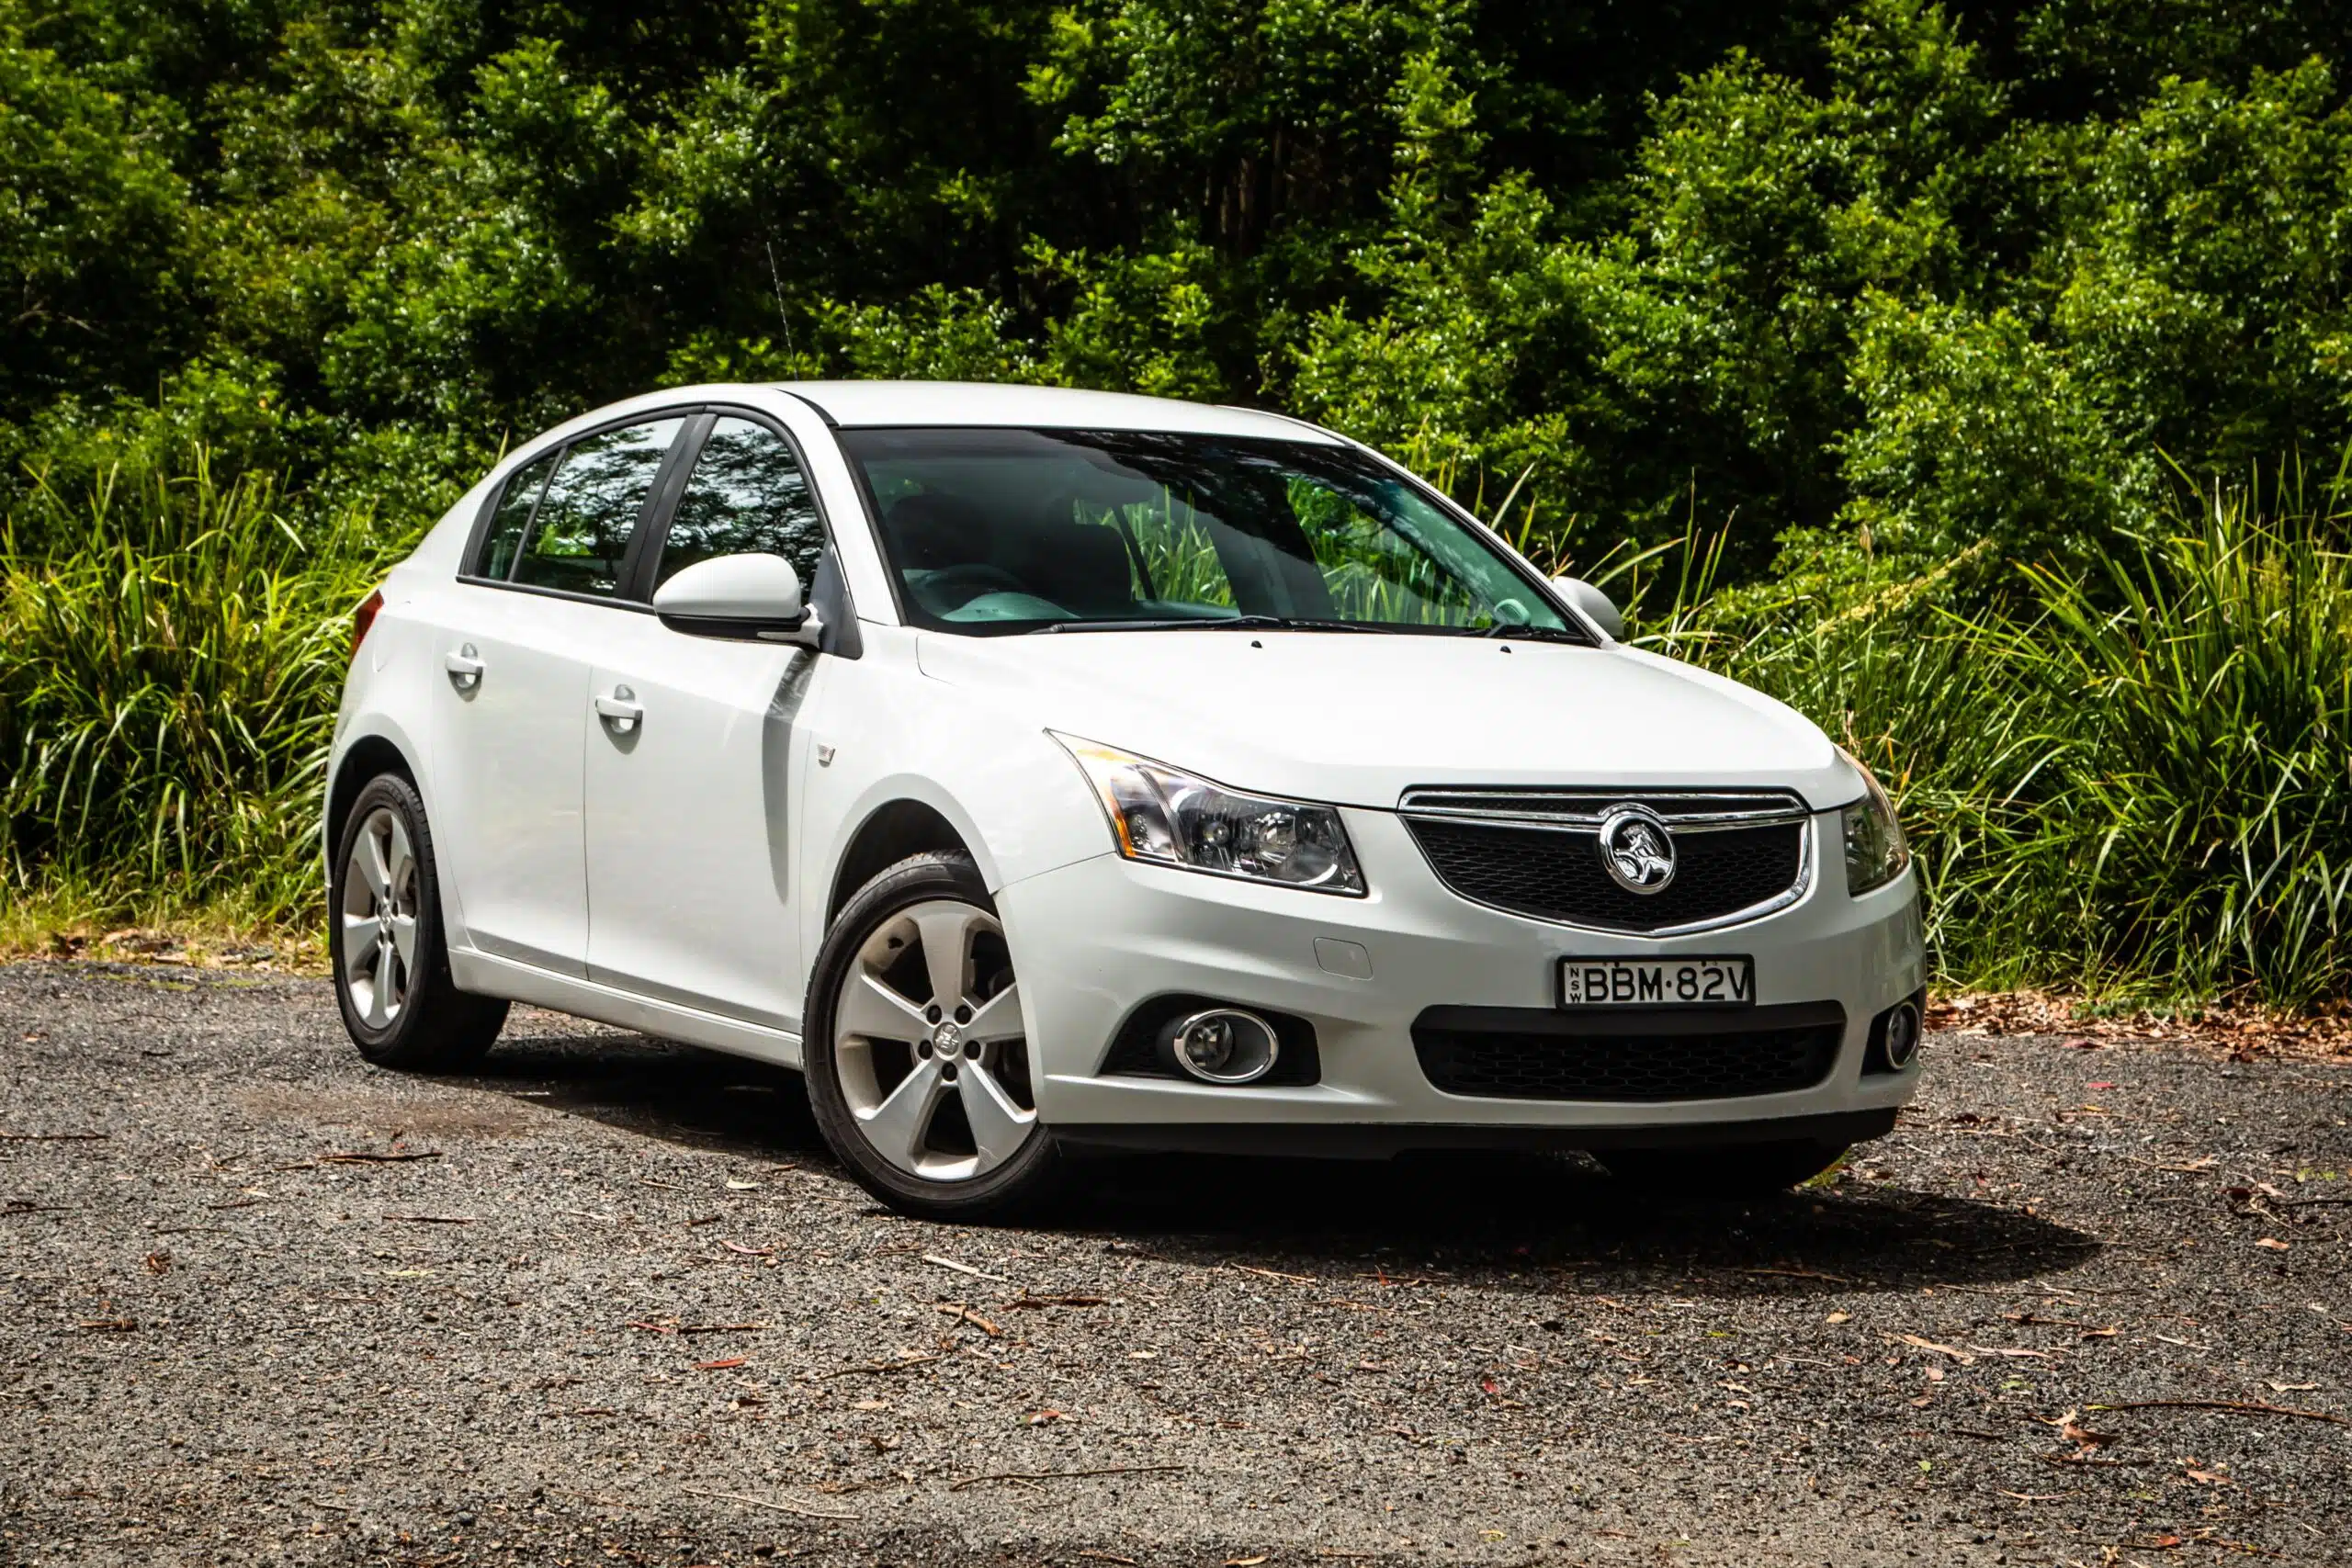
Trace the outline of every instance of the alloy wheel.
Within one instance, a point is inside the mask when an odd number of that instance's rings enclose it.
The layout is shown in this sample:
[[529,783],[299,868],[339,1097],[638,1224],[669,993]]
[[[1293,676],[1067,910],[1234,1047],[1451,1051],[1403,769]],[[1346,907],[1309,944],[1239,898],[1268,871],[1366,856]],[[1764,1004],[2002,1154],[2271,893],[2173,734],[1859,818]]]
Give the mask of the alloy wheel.
[[1001,927],[989,911],[958,900],[938,899],[913,905],[882,922],[861,946],[835,999],[832,1060],[840,1087],[860,1134],[891,1167],[926,1180],[950,1182],[980,1178],[1019,1152],[1037,1130],[1021,1000]]
[[397,813],[385,807],[370,812],[354,841],[345,871],[340,910],[343,981],[359,1015],[370,1029],[384,1030],[397,1021],[407,1004],[415,972],[418,931],[418,864],[406,827]]

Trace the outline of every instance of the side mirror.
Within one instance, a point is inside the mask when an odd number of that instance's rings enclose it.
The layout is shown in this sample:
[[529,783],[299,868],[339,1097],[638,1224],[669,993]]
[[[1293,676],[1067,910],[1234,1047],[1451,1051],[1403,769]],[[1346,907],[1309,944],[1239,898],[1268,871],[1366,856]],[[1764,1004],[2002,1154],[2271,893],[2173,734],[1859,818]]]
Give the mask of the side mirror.
[[681,570],[655,592],[652,604],[664,627],[683,634],[726,639],[784,642],[814,648],[823,629],[820,616],[802,604],[802,586],[792,564],[777,555],[746,553],[714,558]]
[[1580,579],[1563,576],[1551,579],[1553,588],[1575,608],[1580,611],[1613,640],[1623,640],[1624,634],[1623,616],[1617,605],[1603,591]]

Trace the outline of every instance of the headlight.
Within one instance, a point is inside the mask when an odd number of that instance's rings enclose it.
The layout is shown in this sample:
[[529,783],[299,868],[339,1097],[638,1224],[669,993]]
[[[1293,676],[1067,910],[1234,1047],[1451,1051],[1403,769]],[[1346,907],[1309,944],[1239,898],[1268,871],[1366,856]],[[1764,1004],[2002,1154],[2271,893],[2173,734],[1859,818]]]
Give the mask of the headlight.
[[1241,794],[1165,765],[1084,740],[1055,734],[1082,767],[1104,807],[1120,853],[1128,859],[1313,890],[1362,896],[1365,886],[1337,809],[1329,807]]
[[1863,798],[1843,809],[1842,816],[1848,888],[1850,895],[1859,896],[1888,884],[1904,871],[1909,861],[1907,844],[1890,799],[1869,768],[1841,747],[1840,751],[1860,774],[1866,792]]

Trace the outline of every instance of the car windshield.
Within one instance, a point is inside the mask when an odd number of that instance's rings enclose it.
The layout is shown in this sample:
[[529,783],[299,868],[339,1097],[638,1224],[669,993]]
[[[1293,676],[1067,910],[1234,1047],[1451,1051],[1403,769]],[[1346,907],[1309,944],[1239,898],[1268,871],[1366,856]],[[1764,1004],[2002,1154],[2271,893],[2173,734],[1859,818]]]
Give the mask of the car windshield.
[[1179,434],[958,428],[844,429],[840,442],[866,481],[909,618],[919,626],[969,635],[1086,629],[1178,629],[1258,626],[1544,637],[1589,641],[1517,566],[1412,482],[1362,452],[1337,445]]

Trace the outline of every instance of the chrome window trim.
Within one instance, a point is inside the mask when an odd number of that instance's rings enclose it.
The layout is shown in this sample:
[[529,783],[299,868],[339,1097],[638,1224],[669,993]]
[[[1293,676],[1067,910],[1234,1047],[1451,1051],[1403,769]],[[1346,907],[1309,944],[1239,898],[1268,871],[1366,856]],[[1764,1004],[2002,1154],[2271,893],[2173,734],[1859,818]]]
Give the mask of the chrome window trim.
[[[1554,919],[1471,897],[1446,879],[1423,848],[1424,862],[1440,886],[1465,902],[1549,927],[1623,938],[1666,939],[1714,931],[1760,919],[1798,904],[1811,893],[1817,874],[1819,818],[1837,818],[1838,811],[1816,812],[1792,794],[1779,791],[1587,789],[1538,791],[1432,787],[1408,789],[1401,797],[1398,813],[1405,819],[1596,834],[1604,811],[1613,805],[1637,802],[1650,807],[1677,834],[1786,824],[1800,824],[1798,868],[1791,886],[1773,897],[1709,919],[1646,930]],[[1555,801],[1580,807],[1571,811],[1535,812],[1428,804],[1431,796],[1524,806],[1531,801]],[[1694,802],[1749,798],[1758,804],[1744,809],[1674,815],[1669,806],[1678,795]]]

